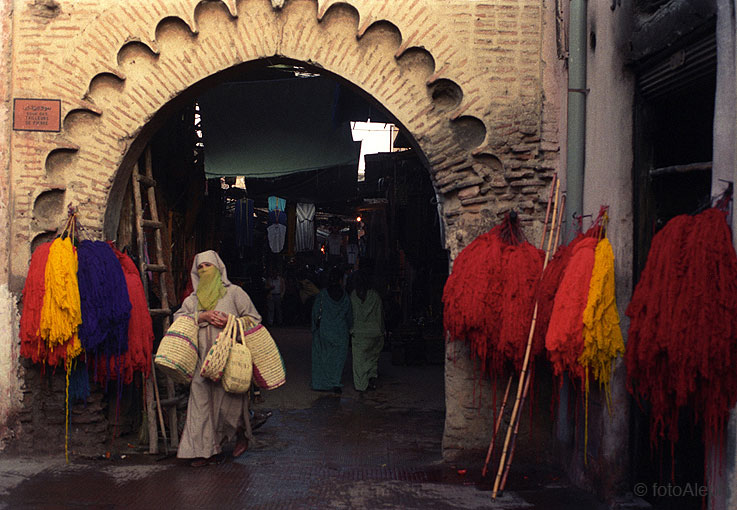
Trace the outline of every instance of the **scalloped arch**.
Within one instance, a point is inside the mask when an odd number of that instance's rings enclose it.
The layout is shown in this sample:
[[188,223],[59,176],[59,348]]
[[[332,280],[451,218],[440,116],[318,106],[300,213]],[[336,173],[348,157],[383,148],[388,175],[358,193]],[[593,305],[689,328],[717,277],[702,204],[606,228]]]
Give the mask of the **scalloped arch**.
[[[73,101],[88,100],[103,113],[97,118],[69,114],[59,141],[68,136],[68,142],[80,147],[75,163],[75,173],[81,176],[94,174],[96,181],[106,183],[106,197],[76,181],[67,190],[71,200],[101,205],[105,211],[104,226],[117,220],[115,195],[129,166],[146,143],[138,138],[151,136],[150,122],[165,112],[176,100],[204,82],[215,83],[222,72],[248,62],[277,57],[304,62],[329,72],[354,85],[393,115],[420,149],[434,179],[435,172],[444,169],[443,161],[471,160],[471,150],[483,142],[486,129],[480,118],[460,114],[458,108],[464,99],[462,85],[444,77],[431,46],[423,44],[422,35],[432,33],[432,26],[418,26],[407,39],[397,24],[375,11],[364,11],[362,4],[345,1],[288,0],[282,9],[275,8],[269,0],[234,0],[219,2],[171,2],[167,0],[154,0],[158,8],[146,10],[136,17],[128,10],[112,10],[87,30],[89,34],[103,33],[106,23],[118,25],[116,33],[129,34],[116,40],[114,36],[98,39],[82,37],[74,43],[80,52],[70,51],[66,68],[70,75],[89,77],[87,83],[81,82]],[[94,55],[101,55],[90,62],[82,62],[74,55],[92,53],[95,42],[104,41],[105,48],[95,47]],[[96,136],[82,136],[85,129]],[[465,133],[474,135],[464,140]]]

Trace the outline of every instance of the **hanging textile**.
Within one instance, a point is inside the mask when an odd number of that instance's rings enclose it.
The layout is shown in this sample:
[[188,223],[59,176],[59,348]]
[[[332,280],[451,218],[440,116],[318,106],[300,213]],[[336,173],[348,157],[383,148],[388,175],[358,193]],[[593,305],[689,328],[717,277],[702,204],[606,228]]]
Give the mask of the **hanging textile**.
[[584,376],[583,368],[578,361],[583,351],[583,314],[586,307],[591,279],[595,258],[595,249],[598,242],[595,238],[586,237],[580,241],[573,247],[570,260],[565,269],[555,296],[545,340],[545,347],[554,370],[554,374],[558,376],[565,372],[577,380],[582,381]]
[[119,261],[108,244],[102,241],[83,240],[79,244],[78,250],[79,262],[78,278],[82,315],[82,323],[79,330],[79,337],[88,355],[108,357],[121,355],[128,350],[128,325],[131,307],[125,278]]
[[279,223],[275,223],[267,226],[267,236],[270,249],[274,253],[280,253],[284,247],[287,227]]
[[286,210],[286,200],[275,196],[268,196],[268,208],[269,212],[276,211],[282,212]]
[[705,452],[720,451],[729,414],[737,400],[737,341],[737,260],[724,211],[709,209],[695,216],[680,215],[672,219],[654,236],[646,264],[626,313],[631,318],[626,356],[629,390],[635,397],[650,402],[650,428],[651,442],[663,437],[673,442],[678,441],[678,416],[685,408],[693,413],[693,419],[704,427]]
[[296,252],[296,204],[290,204],[287,208],[286,215],[287,213],[286,251],[287,256],[294,256]]
[[542,269],[544,253],[521,239],[517,223],[507,217],[502,223],[488,232],[479,236],[456,257],[451,274],[446,282],[443,295],[445,329],[449,332],[451,341],[463,339],[469,342],[472,356],[481,362],[481,371],[496,377],[506,362],[511,362],[516,369],[520,369],[526,348],[536,292]]
[[254,201],[251,199],[240,199],[236,201],[235,218],[236,245],[239,249],[239,253],[243,256],[243,248],[253,246],[253,239],[255,222],[254,213]]
[[125,278],[129,300],[131,304],[130,317],[128,324],[128,351],[119,359],[115,356],[110,357],[107,361],[99,364],[96,371],[97,375],[97,382],[102,383],[109,379],[115,379],[118,373],[122,373],[125,384],[131,384],[134,372],[141,372],[147,379],[151,369],[151,359],[154,337],[151,318],[139,271],[132,259],[109,243],[114,253],[120,262]]
[[268,199],[268,206],[269,210],[268,217],[267,237],[269,246],[273,253],[279,253],[283,250],[286,238],[287,226],[287,216],[285,211],[286,205],[286,200],[271,195]]
[[77,277],[77,255],[70,238],[56,238],[50,246],[48,259],[45,270],[45,288],[39,328],[41,337],[45,339],[47,347],[52,349],[67,342],[72,338],[76,337],[81,320],[81,308]]
[[[503,284],[501,322],[497,347],[491,352],[496,353],[499,359],[492,360],[492,366],[500,367],[503,361],[508,360],[512,362],[515,372],[519,372],[522,367],[531,325],[536,293],[541,276],[544,258],[544,252],[526,242],[516,245],[506,246],[503,253],[503,264],[502,268]],[[530,351],[531,360],[542,352],[542,345]]]
[[315,212],[315,204],[307,203],[297,203],[296,208],[296,218],[297,222],[296,231],[296,249],[298,252],[303,251],[310,251],[314,250],[315,238],[315,226],[314,222]]
[[584,348],[578,362],[584,367],[586,384],[585,392],[588,396],[589,373],[597,381],[602,388],[608,405],[611,409],[611,395],[610,384],[614,360],[625,352],[625,348],[620,326],[620,321],[616,303],[615,288],[614,256],[612,246],[607,238],[603,238],[596,245],[594,265],[590,282],[587,303],[583,315],[583,332]]
[[45,343],[39,334],[40,321],[45,289],[45,270],[52,242],[47,242],[37,246],[32,255],[23,291],[23,307],[20,321],[21,355],[35,363],[41,363],[47,358],[47,349]]

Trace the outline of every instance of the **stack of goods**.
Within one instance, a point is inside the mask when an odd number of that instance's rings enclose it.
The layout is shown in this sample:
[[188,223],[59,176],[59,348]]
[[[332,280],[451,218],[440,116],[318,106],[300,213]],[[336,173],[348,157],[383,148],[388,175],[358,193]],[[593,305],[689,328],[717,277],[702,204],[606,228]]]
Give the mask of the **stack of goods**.
[[[508,215],[501,224],[477,238],[458,255],[454,262],[452,272],[446,283],[443,296],[444,310],[444,327],[449,333],[451,341],[464,340],[469,342],[472,356],[480,361],[481,371],[495,377],[508,365],[519,371],[522,367],[535,301],[535,296],[543,266],[544,252],[536,248],[522,238],[516,215]],[[532,356],[540,353],[533,351]]]
[[737,340],[737,259],[724,212],[717,209],[709,209],[695,216],[683,215],[673,218],[654,236],[646,265],[626,313],[631,319],[628,337],[627,364],[629,390],[637,397],[650,403],[651,420],[650,429],[652,443],[662,437],[674,442],[678,440],[678,420],[680,412],[692,412],[694,421],[703,426],[707,453],[714,447],[721,451],[721,442],[730,411],[737,401]]

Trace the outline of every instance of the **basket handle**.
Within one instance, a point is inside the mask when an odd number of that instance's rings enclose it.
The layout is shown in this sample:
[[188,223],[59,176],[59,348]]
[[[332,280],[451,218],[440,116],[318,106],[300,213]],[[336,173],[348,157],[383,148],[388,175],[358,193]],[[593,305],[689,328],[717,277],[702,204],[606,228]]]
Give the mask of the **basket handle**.
[[237,329],[236,333],[234,335],[234,343],[244,343],[244,336],[245,332],[244,325],[245,320],[241,317],[236,319]]
[[236,319],[232,314],[228,314],[228,319],[225,327],[223,331],[226,336],[232,339],[234,336],[234,332],[236,329]]

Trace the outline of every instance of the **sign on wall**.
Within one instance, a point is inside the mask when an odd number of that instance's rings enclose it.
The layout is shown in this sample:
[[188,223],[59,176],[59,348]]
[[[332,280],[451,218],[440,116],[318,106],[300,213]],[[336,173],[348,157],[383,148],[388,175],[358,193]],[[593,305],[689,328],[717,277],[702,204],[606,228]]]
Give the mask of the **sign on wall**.
[[38,99],[14,98],[13,130],[26,131],[39,131],[60,132],[60,127],[61,101],[57,99]]

